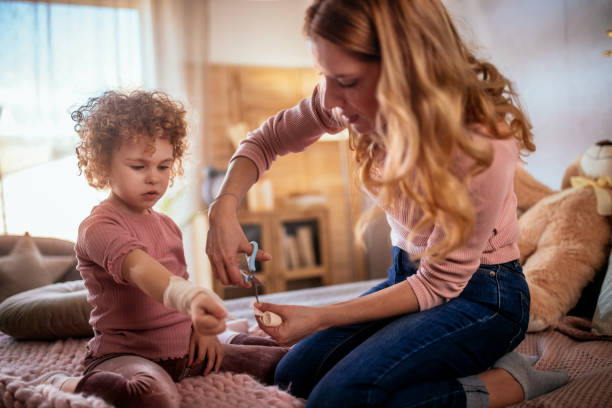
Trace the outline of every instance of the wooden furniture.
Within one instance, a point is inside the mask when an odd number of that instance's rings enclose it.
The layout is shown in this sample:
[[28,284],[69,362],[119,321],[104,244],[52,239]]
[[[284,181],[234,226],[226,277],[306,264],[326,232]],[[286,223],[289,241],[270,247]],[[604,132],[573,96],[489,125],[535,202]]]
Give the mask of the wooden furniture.
[[[322,205],[306,207],[290,207],[268,212],[252,212],[244,211],[239,214],[239,221],[248,239],[257,241],[261,248],[272,255],[272,261],[256,263],[256,276],[265,285],[262,293],[266,294],[329,284],[331,268],[328,209]],[[252,289],[224,286],[215,279],[213,288],[222,298],[227,299],[253,295]]]
[[[334,249],[329,260],[330,275],[325,282],[330,284],[351,282],[365,279],[365,259],[362,248],[355,243],[353,228],[362,210],[361,194],[352,181],[351,155],[347,140],[318,141],[303,153],[287,155],[276,160],[259,183],[270,182],[275,205],[274,213],[288,197],[309,194],[324,196],[330,219],[334,221],[328,226],[330,245]],[[292,107],[301,99],[310,95],[319,78],[315,70],[307,68],[262,67],[214,64],[208,67],[207,80],[207,115],[203,156],[204,162],[221,170],[225,169],[235,148],[229,135],[238,125],[247,129],[255,129],[267,118],[282,109]],[[271,251],[276,248],[266,248]]]

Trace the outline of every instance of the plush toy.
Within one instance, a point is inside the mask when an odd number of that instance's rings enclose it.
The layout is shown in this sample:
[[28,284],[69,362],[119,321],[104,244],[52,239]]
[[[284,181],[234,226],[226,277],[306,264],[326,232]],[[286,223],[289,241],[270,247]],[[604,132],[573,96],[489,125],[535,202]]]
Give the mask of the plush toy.
[[557,326],[559,319],[575,306],[580,297],[582,290],[604,264],[609,254],[609,246],[611,234],[612,206],[612,141],[602,141],[591,147],[566,170],[561,191],[555,192],[533,178],[522,167],[518,167],[515,176],[515,191],[518,201],[519,212],[524,211],[519,220],[519,240],[520,258],[531,293],[531,302],[529,331],[538,331]]

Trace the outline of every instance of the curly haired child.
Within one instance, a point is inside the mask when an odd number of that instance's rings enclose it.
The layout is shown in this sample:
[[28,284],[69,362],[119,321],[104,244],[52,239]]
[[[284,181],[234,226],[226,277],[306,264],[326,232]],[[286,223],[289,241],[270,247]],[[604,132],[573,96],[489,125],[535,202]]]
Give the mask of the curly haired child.
[[162,92],[133,91],[128,93],[109,91],[91,99],[71,114],[81,141],[76,149],[79,168],[93,188],[111,190],[108,198],[97,205],[80,225],[76,247],[78,267],[88,291],[88,301],[93,305],[90,320],[95,336],[89,341],[83,377],[69,377],[64,373],[49,373],[45,381],[65,391],[98,396],[116,406],[178,406],[180,401],[175,382],[183,378],[221,370],[245,372],[270,383],[276,363],[287,351],[269,340],[242,335],[238,344],[221,344],[216,335],[224,331],[226,311],[220,299],[210,290],[197,286],[188,280],[181,231],[169,217],[153,210],[154,204],[161,198],[176,175],[183,174],[182,161],[187,148],[187,126],[185,108]]

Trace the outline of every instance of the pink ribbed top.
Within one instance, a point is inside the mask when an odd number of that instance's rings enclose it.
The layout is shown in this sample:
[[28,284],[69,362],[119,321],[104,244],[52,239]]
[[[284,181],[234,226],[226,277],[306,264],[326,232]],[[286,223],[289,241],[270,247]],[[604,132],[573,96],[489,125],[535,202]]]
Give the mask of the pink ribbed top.
[[[488,137],[483,126],[474,125],[469,128],[471,136],[485,143],[490,143],[493,150],[493,161],[490,167],[472,179],[469,190],[476,213],[476,222],[471,239],[462,247],[448,254],[444,260],[436,262],[423,259],[416,274],[407,279],[416,295],[421,310],[432,308],[459,295],[480,264],[496,264],[518,259],[518,224],[516,214],[516,197],[513,190],[513,176],[519,155],[515,139],[498,140]],[[268,169],[277,156],[302,151],[318,140],[323,133],[337,133],[345,127],[322,107],[318,86],[309,98],[304,99],[295,107],[281,111],[266,121],[257,129],[248,134],[232,157],[246,157],[253,161],[258,170],[258,176]],[[435,226],[417,235],[411,244],[407,242],[408,235],[419,219],[419,212],[410,210],[412,206],[407,198],[401,198],[390,208],[384,208],[391,231],[391,243],[411,254],[418,254],[441,238],[442,232],[441,227]],[[469,164],[467,156],[457,156],[456,169],[464,168]]]
[[81,223],[75,248],[78,261],[78,267],[88,291],[88,301],[93,307],[89,322],[94,331],[94,336],[88,344],[89,352],[95,357],[111,353],[133,353],[155,360],[182,357],[188,353],[191,323],[188,317],[165,307],[122,278],[122,262],[126,255],[134,249],[142,249],[173,273],[187,279],[187,275],[181,232],[174,222],[167,216],[153,211],[148,214],[135,214],[120,209],[105,201],[93,208],[90,215]]

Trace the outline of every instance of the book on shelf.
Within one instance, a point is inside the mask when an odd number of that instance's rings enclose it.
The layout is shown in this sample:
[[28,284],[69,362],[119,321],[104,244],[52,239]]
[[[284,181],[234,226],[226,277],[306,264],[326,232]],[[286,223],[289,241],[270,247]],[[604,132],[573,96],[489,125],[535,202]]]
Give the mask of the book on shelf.
[[310,226],[303,226],[296,229],[296,234],[297,244],[299,252],[300,264],[303,267],[314,267],[316,264],[316,260],[315,251],[313,243],[313,232]]
[[283,231],[283,245],[285,262],[287,269],[295,269],[301,266],[298,244],[296,236],[288,234],[286,231]]

